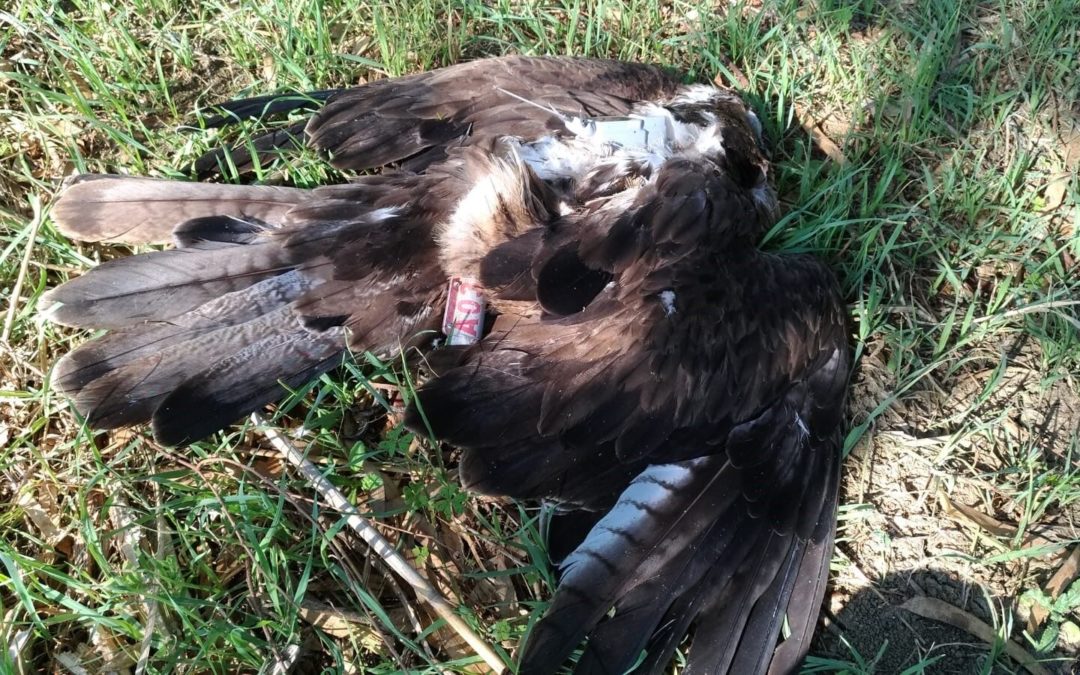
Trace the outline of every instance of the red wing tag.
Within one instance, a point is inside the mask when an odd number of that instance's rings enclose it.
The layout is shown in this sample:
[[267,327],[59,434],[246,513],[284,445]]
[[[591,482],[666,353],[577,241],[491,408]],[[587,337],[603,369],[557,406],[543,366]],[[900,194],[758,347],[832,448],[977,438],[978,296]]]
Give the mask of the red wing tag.
[[447,303],[443,321],[443,331],[447,338],[446,345],[467,345],[476,343],[482,336],[485,307],[485,301],[481,286],[473,280],[454,277],[450,281]]

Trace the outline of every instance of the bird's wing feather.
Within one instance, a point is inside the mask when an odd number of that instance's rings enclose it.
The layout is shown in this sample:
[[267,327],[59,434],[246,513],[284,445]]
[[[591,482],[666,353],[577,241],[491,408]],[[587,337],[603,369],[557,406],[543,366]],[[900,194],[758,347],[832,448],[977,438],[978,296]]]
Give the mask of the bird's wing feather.
[[[688,661],[692,672],[764,673],[772,660],[780,628],[789,612],[794,644],[786,647],[783,656],[796,664],[804,654],[823,589],[821,555],[830,545],[834,517],[839,450],[835,432],[821,438],[803,432],[789,399],[769,407],[761,416],[770,420],[768,434],[757,424],[755,463],[738,466],[723,452],[671,464],[650,464],[620,496],[616,504],[563,563],[564,572],[550,609],[529,637],[522,658],[523,672],[552,672],[585,636],[589,639],[576,673],[620,673],[631,666],[654,633],[658,634],[647,651],[661,654],[676,646],[691,623],[698,627]],[[813,388],[843,363],[828,361],[796,390]],[[666,665],[668,654],[647,667]],[[818,395],[838,395],[832,391],[819,391]],[[823,420],[811,418],[811,428]]]
[[[507,135],[527,139],[547,134],[566,132],[565,121],[569,115],[579,117],[626,115],[635,102],[670,96],[681,84],[675,74],[655,66],[592,59],[510,56],[475,61],[389,80],[378,80],[346,90],[316,92],[314,96],[261,97],[225,105],[230,118],[309,109],[326,99],[306,126],[307,144],[328,153],[334,166],[344,169],[363,170],[400,162],[409,170],[421,171],[446,157],[446,148]],[[242,145],[234,150],[213,153],[197,162],[196,169],[199,174],[210,173],[231,152],[233,165],[242,170],[251,164],[250,152]],[[277,136],[254,140],[254,148],[265,151],[294,143],[294,134],[278,132]],[[225,122],[225,115],[211,121]]]
[[[110,261],[50,292],[44,299],[53,320],[77,326],[120,330],[74,352],[57,371],[57,384],[73,397],[77,408],[96,426],[110,427],[153,419],[163,441],[191,440],[225,424],[224,417],[242,414],[281,395],[281,384],[294,385],[336,362],[347,338],[355,348],[390,356],[419,340],[431,341],[444,300],[447,274],[440,256],[438,228],[490,161],[480,148],[451,151],[446,162],[424,174],[402,171],[361,177],[349,184],[306,190],[258,186],[224,186],[116,177],[89,177],[74,182],[55,207],[66,231],[84,233],[87,238],[105,238],[105,227],[119,227],[134,241],[161,239],[160,232],[169,232],[180,248]],[[212,404],[219,415],[192,415],[193,411]],[[201,374],[203,364],[215,364],[220,375]]]
[[248,287],[261,280],[287,272],[294,266],[277,241],[265,240],[247,245],[203,246],[155,252],[108,261],[77,278],[47,293],[42,300],[52,320],[67,325],[90,328],[120,328],[153,320],[164,320],[182,315],[213,299]]
[[[192,441],[225,425],[233,419],[281,396],[285,387],[298,385],[339,362],[346,345],[345,325],[358,349],[395,353],[423,331],[433,329],[445,283],[431,235],[435,214],[411,198],[418,176],[406,175],[311,191],[256,188],[239,194],[287,198],[262,214],[275,222],[234,215],[250,212],[236,200],[215,201],[213,196],[238,194],[234,187],[135,180],[131,189],[149,185],[151,202],[142,209],[162,221],[195,215],[172,228],[180,248],[112,260],[49,292],[42,301],[52,320],[75,326],[114,329],[113,333],[86,344],[62,360],[54,375],[56,384],[73,398],[77,409],[97,427],[113,427],[151,420],[160,440],[175,443]],[[101,219],[127,214],[127,197],[112,211],[108,200],[98,203]],[[127,178],[84,182],[88,186],[107,184],[127,195]]]
[[[564,310],[540,317],[500,317],[490,336],[458,365],[419,390],[417,399],[435,435],[463,448],[462,480],[475,489],[524,498],[547,498],[572,506],[610,510],[563,564],[563,574],[549,612],[532,633],[522,656],[522,673],[552,673],[585,637],[590,638],[578,670],[614,673],[632,665],[651,636],[662,642],[664,624],[686,628],[697,622],[706,639],[691,658],[702,672],[760,673],[768,666],[787,607],[793,606],[799,643],[781,654],[801,656],[821,585],[796,589],[800,574],[809,568],[819,581],[822,555],[827,548],[836,496],[837,438],[849,365],[843,311],[830,272],[809,257],[765,255],[738,241],[740,218],[753,217],[748,198],[722,176],[693,161],[670,161],[618,217],[576,220],[571,235],[553,230],[536,256],[537,296],[562,294]],[[611,282],[601,287],[580,283],[582,267],[608,273]],[[728,589],[710,601],[709,588]],[[714,619],[724,630],[700,627]],[[757,282],[746,285],[740,275],[751,274]],[[419,427],[415,409],[408,422]]]

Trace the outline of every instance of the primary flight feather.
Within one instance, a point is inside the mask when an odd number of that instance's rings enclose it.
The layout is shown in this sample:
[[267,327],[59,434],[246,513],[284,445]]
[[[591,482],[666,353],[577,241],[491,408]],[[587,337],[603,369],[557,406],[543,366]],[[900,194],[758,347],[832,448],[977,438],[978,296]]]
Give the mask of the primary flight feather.
[[[316,189],[194,183],[111,176],[75,178],[52,211],[62,232],[85,241],[172,242],[176,248],[110,261],[51,291],[45,300],[51,318],[68,325],[109,330],[61,359],[52,377],[92,426],[107,428],[149,422],[160,442],[179,445],[202,438],[340,363],[347,350],[391,356],[409,348],[430,353],[436,371],[420,389],[405,423],[461,448],[460,480],[471,490],[552,504],[547,535],[560,580],[550,607],[519,652],[521,673],[556,673],[583,643],[577,673],[663,672],[687,633],[692,633],[685,673],[794,673],[805,656],[825,589],[834,533],[844,399],[850,367],[845,310],[831,272],[812,256],[763,253],[758,241],[778,217],[756,116],[735,93],[711,86],[683,84],[677,75],[653,66],[590,59],[503,57],[308,96],[266,97],[228,104],[215,122],[314,108],[310,120],[201,159],[195,168],[208,176],[224,161],[243,171],[266,152],[308,144],[346,171],[382,170]],[[475,344],[436,347],[450,281],[483,294],[493,321]]]

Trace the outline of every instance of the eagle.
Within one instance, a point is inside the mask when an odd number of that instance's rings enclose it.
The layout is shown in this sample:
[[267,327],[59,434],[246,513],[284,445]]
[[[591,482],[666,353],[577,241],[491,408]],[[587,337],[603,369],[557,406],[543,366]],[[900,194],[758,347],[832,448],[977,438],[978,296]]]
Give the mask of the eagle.
[[81,240],[134,243],[171,242],[175,247],[111,260],[50,291],[44,299],[48,316],[59,324],[106,331],[59,360],[52,379],[90,426],[107,429],[148,422],[160,443],[180,446],[203,438],[339,364],[346,353],[423,355],[430,373],[406,413],[405,425],[461,449],[460,480],[475,492],[549,504],[546,536],[559,581],[549,607],[518,652],[520,674],[558,673],[578,652],[574,673],[662,672],[689,634],[685,673],[792,673],[805,657],[824,595],[834,538],[845,399],[851,365],[845,306],[833,273],[813,255],[767,252],[758,246],[779,215],[758,117],[736,92],[713,85],[685,84],[682,75],[657,66],[597,59],[507,56],[342,89],[228,102],[210,126],[250,117],[310,113],[310,118],[201,159],[195,170],[210,175],[224,162],[243,173],[269,153],[307,145],[353,176],[348,182],[309,189],[98,175],[78,176],[51,211],[62,233]]

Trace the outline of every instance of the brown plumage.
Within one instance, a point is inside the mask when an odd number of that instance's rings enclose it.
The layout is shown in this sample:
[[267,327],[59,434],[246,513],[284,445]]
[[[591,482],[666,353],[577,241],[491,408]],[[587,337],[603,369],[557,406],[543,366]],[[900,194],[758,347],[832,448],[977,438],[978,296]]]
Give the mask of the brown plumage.
[[[66,324],[111,330],[62,359],[53,378],[94,426],[111,427],[150,421],[159,440],[177,445],[201,438],[340,362],[346,348],[390,355],[410,346],[431,350],[451,276],[479,280],[496,317],[489,333],[475,346],[440,348],[431,353],[438,372],[420,389],[406,424],[464,449],[460,472],[464,485],[480,492],[553,503],[547,534],[561,577],[552,605],[520,653],[523,673],[554,673],[587,637],[576,673],[618,673],[638,664],[640,672],[661,672],[687,632],[693,632],[687,673],[794,673],[806,652],[825,588],[834,529],[843,403],[850,366],[844,308],[829,270],[811,256],[765,254],[756,245],[777,214],[753,113],[730,91],[681,84],[675,75],[654,67],[599,60],[504,57],[312,96],[268,97],[228,104],[221,119],[315,108],[303,139],[299,124],[254,141],[260,151],[306,143],[326,152],[339,169],[384,171],[316,190],[181,183],[112,177],[79,178],[53,210],[63,232],[91,240],[175,241],[177,249],[109,262],[48,294],[52,318]],[[208,155],[196,168],[207,175],[223,160],[244,168],[253,158],[241,149]],[[628,116],[649,130],[631,137],[596,118]]]

